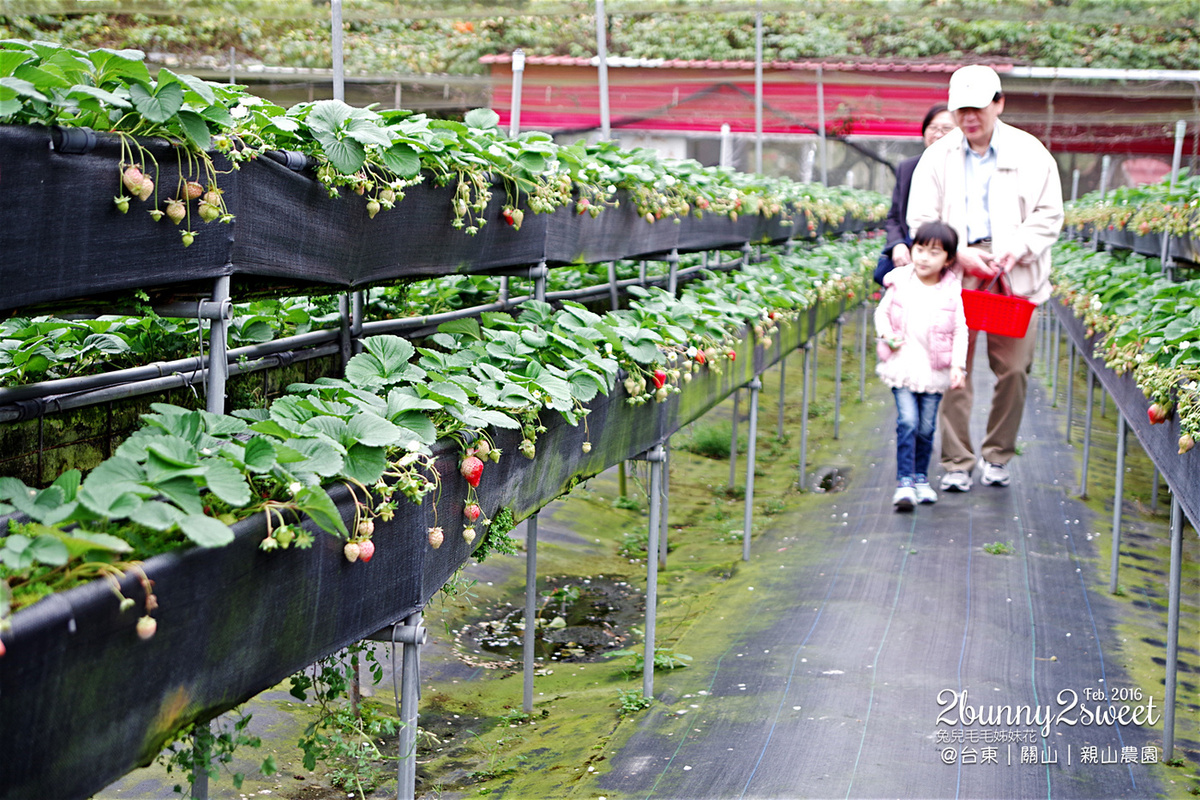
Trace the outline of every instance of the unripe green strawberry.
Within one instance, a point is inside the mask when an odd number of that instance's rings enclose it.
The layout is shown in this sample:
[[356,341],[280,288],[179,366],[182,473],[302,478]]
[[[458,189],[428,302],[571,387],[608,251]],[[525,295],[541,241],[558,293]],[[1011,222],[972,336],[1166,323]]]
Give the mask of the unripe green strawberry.
[[204,189],[202,185],[195,181],[188,181],[185,185],[185,192],[188,199],[199,199],[204,193]]
[[465,527],[462,534],[465,540],[468,544],[472,543],[476,537],[476,530],[472,527]]
[[1182,455],[1192,450],[1195,444],[1194,437],[1190,434],[1185,433],[1181,435],[1178,441],[1178,454]]
[[210,188],[203,196],[201,199],[205,202],[219,207],[221,203],[221,197],[224,191],[214,188]]
[[194,242],[195,236],[191,231],[183,231],[181,235],[182,244],[185,248],[190,246]]
[[137,621],[136,626],[137,636],[143,640],[148,640],[155,635],[157,627],[157,622],[152,616],[144,615]]
[[531,460],[535,458],[536,454],[536,448],[534,444],[531,440],[526,438],[522,440],[519,446],[519,449],[523,456]]
[[358,523],[357,530],[358,537],[368,537],[372,535],[374,531],[374,524],[372,520],[368,519],[364,519]]
[[126,189],[132,193],[137,194],[141,191],[144,175],[140,168],[135,165],[131,165],[126,168],[122,174],[122,182]]
[[118,210],[123,214],[128,213],[130,198],[127,196],[122,195],[114,197],[114,202]]
[[177,224],[182,222],[186,215],[186,208],[180,200],[176,199],[172,199],[167,202],[166,213],[167,217],[173,222]]
[[366,207],[369,219],[373,219],[376,214],[381,210],[381,205],[376,199],[372,199],[367,202]]
[[198,209],[201,219],[205,222],[211,222],[217,219],[220,215],[220,211],[218,207],[203,200],[199,205]]
[[486,438],[480,438],[474,447],[474,454],[482,458],[488,456],[491,450],[491,446],[489,442]]
[[143,201],[148,200],[154,191],[155,185],[153,180],[148,176],[144,176],[142,180],[138,195],[139,199]]
[[590,441],[586,441],[582,443],[581,449],[584,454],[588,453],[592,450],[592,445]]
[[440,527],[430,527],[427,532],[429,544],[434,549],[438,549],[444,541],[444,534],[443,529]]
[[355,542],[347,542],[344,546],[343,551],[345,558],[352,563],[359,559],[361,551],[360,545]]
[[392,204],[395,202],[396,198],[395,192],[389,188],[384,188],[379,194],[379,198],[382,203],[388,204]]

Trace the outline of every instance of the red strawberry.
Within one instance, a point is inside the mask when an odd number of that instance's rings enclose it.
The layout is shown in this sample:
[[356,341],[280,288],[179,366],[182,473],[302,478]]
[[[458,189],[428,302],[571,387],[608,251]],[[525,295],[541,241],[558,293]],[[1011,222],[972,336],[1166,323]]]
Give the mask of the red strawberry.
[[464,508],[464,516],[469,522],[474,523],[481,515],[481,509],[479,505],[475,503],[469,503]]
[[485,462],[475,456],[468,456],[462,463],[460,467],[460,472],[462,475],[472,487],[478,487]]
[[656,389],[661,389],[666,381],[667,377],[667,374],[662,368],[654,370],[652,377]]
[[516,225],[514,213],[514,210],[510,208],[505,208],[502,212],[502,216],[508,225],[512,226]]
[[359,558],[365,563],[370,561],[374,554],[375,550],[375,546],[372,540],[367,539],[359,543]]
[[728,351],[728,357],[732,362],[732,360],[736,360],[736,355],[737,355],[735,351],[731,349],[731,350]]
[[1182,455],[1188,452],[1194,447],[1195,443],[1193,435],[1185,434],[1181,435],[1178,441],[1178,454]]
[[590,201],[586,198],[583,198],[578,201],[576,205],[576,212],[579,216],[588,211],[590,205]]
[[139,638],[143,640],[148,640],[156,634],[157,622],[152,616],[146,615],[138,619],[136,626],[136,631]]
[[358,560],[361,554],[361,549],[359,544],[355,542],[349,542],[344,545],[343,552],[346,559],[352,563]]
[[705,364],[707,359],[703,350],[698,350],[695,357],[695,361],[700,364]]
[[1163,405],[1158,403],[1153,403],[1148,409],[1148,419],[1151,424],[1160,424],[1166,421],[1169,413],[1167,408]]
[[4,656],[6,652],[6,647],[4,643],[2,638],[0,638],[0,657]]

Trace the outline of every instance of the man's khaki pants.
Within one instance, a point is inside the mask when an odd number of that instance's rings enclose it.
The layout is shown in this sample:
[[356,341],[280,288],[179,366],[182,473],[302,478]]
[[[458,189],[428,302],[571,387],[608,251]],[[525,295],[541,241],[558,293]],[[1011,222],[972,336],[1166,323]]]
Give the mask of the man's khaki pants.
[[[1035,310],[1025,337],[1020,339],[985,333],[989,365],[996,378],[985,436],[980,451],[983,459],[989,463],[1006,464],[1016,453],[1016,442],[1025,404],[1028,377],[1033,361],[1039,310]],[[944,470],[970,472],[978,460],[971,442],[969,422],[974,399],[972,372],[978,331],[969,331],[967,362],[967,378],[963,388],[947,390],[939,409],[939,427],[941,435],[941,464]]]

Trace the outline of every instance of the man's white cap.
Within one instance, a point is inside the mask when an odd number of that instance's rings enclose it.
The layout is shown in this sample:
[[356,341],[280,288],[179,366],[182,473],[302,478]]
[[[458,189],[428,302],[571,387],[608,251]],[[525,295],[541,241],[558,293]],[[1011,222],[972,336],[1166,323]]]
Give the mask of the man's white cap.
[[951,77],[949,87],[948,108],[952,111],[964,108],[985,108],[992,103],[997,93],[1002,92],[999,76],[992,68],[984,65],[967,65],[956,70]]

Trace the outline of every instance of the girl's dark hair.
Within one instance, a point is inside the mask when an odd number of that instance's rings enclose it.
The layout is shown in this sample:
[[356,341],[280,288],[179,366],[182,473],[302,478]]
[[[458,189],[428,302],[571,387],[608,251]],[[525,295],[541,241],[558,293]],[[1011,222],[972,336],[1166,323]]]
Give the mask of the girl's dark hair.
[[917,230],[913,238],[913,244],[931,245],[935,243],[940,245],[944,251],[948,254],[947,267],[953,263],[958,245],[958,236],[954,229],[942,221],[929,221],[921,225]]
[[938,104],[931,107],[927,112],[923,120],[921,127],[921,134],[923,135],[934,119],[938,114],[948,111],[948,106],[944,104]]

